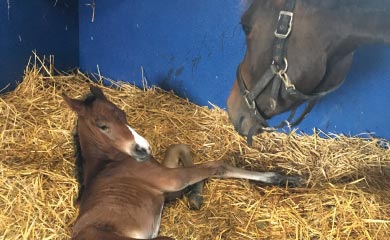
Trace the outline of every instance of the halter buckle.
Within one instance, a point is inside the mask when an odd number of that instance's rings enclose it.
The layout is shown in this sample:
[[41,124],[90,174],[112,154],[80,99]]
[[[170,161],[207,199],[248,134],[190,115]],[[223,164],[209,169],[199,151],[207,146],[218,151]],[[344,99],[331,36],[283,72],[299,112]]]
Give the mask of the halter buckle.
[[250,110],[255,110],[256,108],[255,101],[247,98],[250,96],[248,96],[250,92],[247,90],[245,90],[243,95],[243,99],[244,98],[247,105]]
[[[287,38],[291,32],[292,28],[293,16],[294,15],[293,12],[287,11],[281,11],[279,12],[278,25],[274,33],[275,35],[275,37],[283,39]],[[289,17],[289,20],[287,28],[287,32],[283,33],[278,32],[280,24],[279,23],[279,22],[283,16]]]

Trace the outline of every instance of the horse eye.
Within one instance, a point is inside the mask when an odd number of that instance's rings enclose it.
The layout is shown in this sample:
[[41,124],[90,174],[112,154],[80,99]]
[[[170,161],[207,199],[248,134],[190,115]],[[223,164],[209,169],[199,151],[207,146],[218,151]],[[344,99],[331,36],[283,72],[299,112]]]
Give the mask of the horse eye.
[[104,131],[108,130],[108,127],[104,125],[103,126],[99,126],[100,129]]
[[245,35],[249,35],[252,29],[250,26],[243,24],[242,23],[242,28],[245,34]]
[[97,127],[101,130],[103,131],[107,131],[109,128],[108,126],[102,123],[97,123]]

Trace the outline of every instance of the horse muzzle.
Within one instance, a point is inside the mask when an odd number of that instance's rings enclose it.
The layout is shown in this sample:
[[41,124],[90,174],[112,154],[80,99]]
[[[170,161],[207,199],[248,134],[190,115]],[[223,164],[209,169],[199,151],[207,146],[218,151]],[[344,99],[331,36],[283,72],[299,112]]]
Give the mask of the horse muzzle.
[[252,140],[253,136],[260,134],[260,133],[264,132],[264,129],[267,129],[267,124],[263,125],[262,122],[260,122],[250,114],[246,112],[238,112],[238,114],[235,114],[228,109],[228,113],[230,120],[232,123],[235,129],[240,135],[248,137],[247,138],[247,142],[249,146],[251,146],[253,141]]
[[133,148],[130,155],[135,158],[138,162],[142,162],[145,161],[151,156],[151,152],[150,147],[144,147],[138,144],[135,144],[133,147]]

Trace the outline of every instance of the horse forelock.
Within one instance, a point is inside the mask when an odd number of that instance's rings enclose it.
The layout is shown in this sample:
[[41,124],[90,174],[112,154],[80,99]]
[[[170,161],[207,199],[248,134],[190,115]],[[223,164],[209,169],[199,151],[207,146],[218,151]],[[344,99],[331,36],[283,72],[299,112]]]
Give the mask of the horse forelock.
[[[103,110],[104,113],[103,114],[108,114],[111,118],[112,116],[120,118],[123,114],[116,105],[109,101],[104,101],[103,99],[104,104],[100,105],[101,104],[96,105],[99,106],[97,109]],[[88,107],[92,107],[93,103],[97,100],[100,99],[91,93],[88,94],[86,94],[83,99],[84,104]],[[103,113],[101,112],[98,114],[102,114]]]

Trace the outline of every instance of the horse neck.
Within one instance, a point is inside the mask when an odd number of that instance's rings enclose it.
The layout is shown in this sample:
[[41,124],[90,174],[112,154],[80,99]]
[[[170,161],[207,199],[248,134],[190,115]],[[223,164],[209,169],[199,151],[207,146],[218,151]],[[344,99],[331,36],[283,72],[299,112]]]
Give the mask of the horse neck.
[[365,1],[355,0],[355,3],[350,5],[346,4],[340,7],[342,16],[341,20],[348,25],[349,31],[349,38],[356,42],[357,47],[362,45],[375,44],[390,44],[390,1],[379,0],[375,0]]

